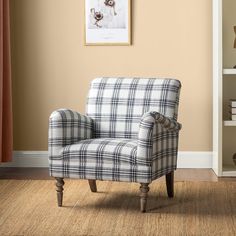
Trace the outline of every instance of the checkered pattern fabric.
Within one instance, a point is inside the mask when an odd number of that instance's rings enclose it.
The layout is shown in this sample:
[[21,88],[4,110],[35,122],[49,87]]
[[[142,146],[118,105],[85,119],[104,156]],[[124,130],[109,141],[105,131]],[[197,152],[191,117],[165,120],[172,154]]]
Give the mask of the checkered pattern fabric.
[[48,141],[49,147],[48,145],[51,160],[56,159],[61,159],[61,155],[63,147],[76,143],[81,140],[92,138],[93,122],[91,118],[68,109],[60,109],[53,112],[49,119],[49,128]]
[[[147,176],[150,181],[151,177],[151,170],[150,165],[145,165],[139,164],[136,158],[137,150],[137,140],[127,139],[101,138],[97,139],[91,139],[83,140],[75,144],[66,146],[62,151],[63,163],[59,161],[57,166],[54,162],[53,173],[57,171],[60,176],[64,177],[73,178],[90,179],[105,180],[137,182],[146,182]],[[60,171],[63,167],[63,172]]]
[[149,111],[156,111],[168,117],[177,119],[178,99],[179,94],[180,82],[172,79],[150,79],[128,78],[98,78],[92,81],[87,104],[87,115],[94,120],[94,132],[96,138],[104,137],[119,138],[130,138],[137,139],[139,122],[143,114]]
[[51,114],[49,125],[49,152],[50,172],[51,176],[58,177],[122,181],[148,183],[155,179],[176,169],[177,154],[178,148],[178,135],[181,125],[176,121],[177,117],[180,87],[180,82],[173,79],[150,79],[128,78],[97,78],[92,83],[88,98],[87,109],[87,115],[85,116],[64,108]]
[[173,119],[164,116],[157,112],[148,112],[144,114],[141,120],[139,128],[138,145],[137,159],[150,160],[152,164],[152,180],[162,176],[176,169],[177,162],[178,142],[178,136],[181,125]]

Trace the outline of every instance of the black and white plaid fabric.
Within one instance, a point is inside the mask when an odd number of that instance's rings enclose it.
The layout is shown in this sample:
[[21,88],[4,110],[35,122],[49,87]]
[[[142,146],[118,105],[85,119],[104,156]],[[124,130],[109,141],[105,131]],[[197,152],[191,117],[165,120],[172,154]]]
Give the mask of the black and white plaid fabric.
[[176,168],[178,145],[178,135],[181,125],[176,121],[179,101],[179,94],[181,85],[178,80],[170,79],[111,78],[98,78],[92,81],[91,87],[88,98],[87,111],[87,115],[85,116],[66,109],[61,109],[51,114],[49,126],[49,152],[50,172],[51,176],[60,177],[122,181],[148,183],[157,178],[168,173]]
[[178,98],[179,94],[180,82],[172,79],[150,79],[128,78],[98,78],[93,80],[91,86],[88,98],[87,111],[87,115],[95,121],[94,126],[94,131],[95,137],[132,138],[137,139],[139,122],[143,114],[149,111],[156,111],[168,117],[176,119],[177,118]]

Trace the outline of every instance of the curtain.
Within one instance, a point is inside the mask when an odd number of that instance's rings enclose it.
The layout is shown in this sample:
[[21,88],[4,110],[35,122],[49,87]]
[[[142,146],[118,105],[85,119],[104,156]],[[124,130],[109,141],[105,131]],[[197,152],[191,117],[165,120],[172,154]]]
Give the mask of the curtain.
[[11,69],[10,46],[10,17],[9,4],[9,0],[0,0],[0,162],[6,162],[11,161],[12,157],[13,136],[12,133],[12,101],[11,80]]

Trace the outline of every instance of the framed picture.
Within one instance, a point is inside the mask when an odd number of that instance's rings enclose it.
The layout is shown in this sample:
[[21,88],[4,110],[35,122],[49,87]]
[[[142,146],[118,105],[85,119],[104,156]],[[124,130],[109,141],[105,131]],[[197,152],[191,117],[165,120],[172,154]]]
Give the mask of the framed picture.
[[131,45],[131,0],[85,0],[85,45]]

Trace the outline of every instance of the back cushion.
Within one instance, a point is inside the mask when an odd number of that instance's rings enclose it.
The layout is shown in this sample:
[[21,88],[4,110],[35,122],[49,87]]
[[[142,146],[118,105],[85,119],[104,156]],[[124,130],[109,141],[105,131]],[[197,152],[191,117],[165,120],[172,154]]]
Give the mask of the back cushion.
[[177,119],[177,115],[179,95],[181,85],[178,80],[170,79],[158,79],[152,78],[148,79],[138,78],[98,78],[92,81],[87,103],[87,115],[91,117],[94,121],[94,132],[95,138],[103,138],[107,137],[114,138],[137,138],[139,123],[143,114],[149,111],[156,111],[168,117]]

